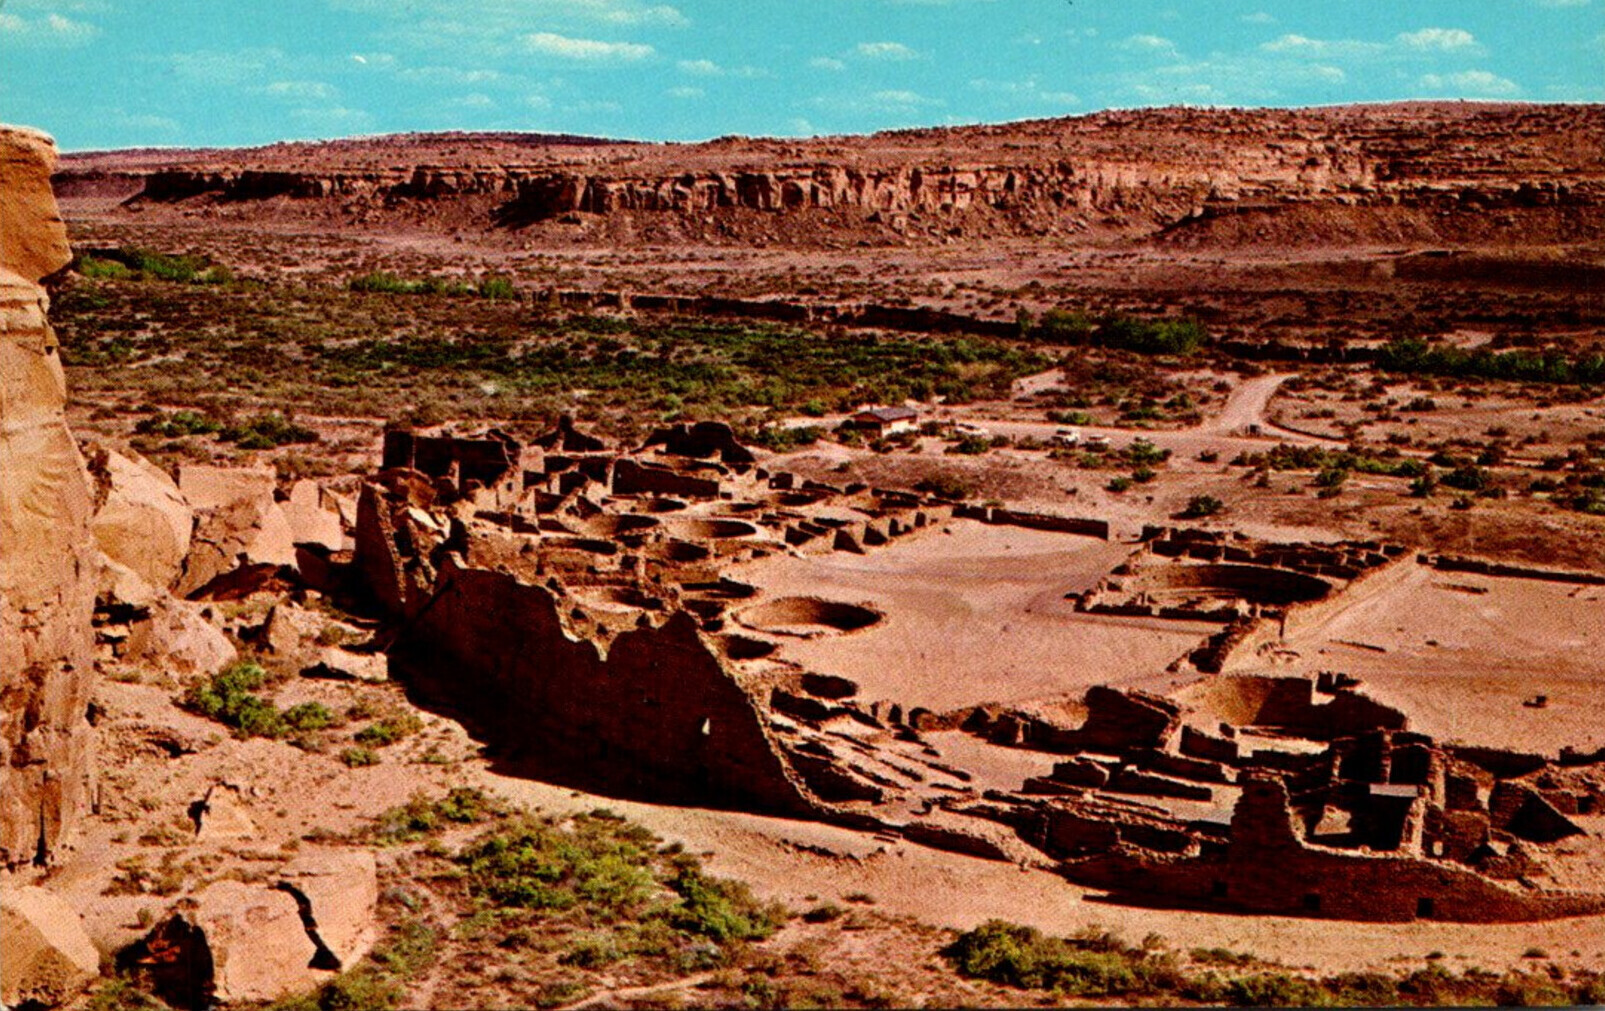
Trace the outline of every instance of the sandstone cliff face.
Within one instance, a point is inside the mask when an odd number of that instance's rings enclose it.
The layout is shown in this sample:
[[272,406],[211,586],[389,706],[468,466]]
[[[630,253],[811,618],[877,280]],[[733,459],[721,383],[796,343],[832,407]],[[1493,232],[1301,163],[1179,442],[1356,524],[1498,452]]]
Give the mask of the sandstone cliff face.
[[[940,239],[962,234],[1172,237],[1178,232],[1216,243],[1368,238],[1482,241],[1476,222],[1496,218],[1501,242],[1526,229],[1537,239],[1568,241],[1596,236],[1605,195],[1605,117],[1589,106],[1510,107],[1420,104],[1309,110],[1141,110],[1000,126],[914,131],[788,143],[739,139],[692,145],[617,145],[596,149],[514,147],[493,137],[453,137],[450,144],[400,146],[402,139],[376,139],[367,150],[208,152],[203,159],[125,166],[146,181],[135,201],[149,210],[180,203],[187,212],[322,215],[358,222],[520,228],[585,215],[630,219],[690,236],[740,242],[749,237],[803,241],[843,228]],[[90,156],[57,178],[63,192],[97,188],[109,156]],[[1328,236],[1312,210],[1336,216]]]
[[87,804],[90,734],[86,711],[93,673],[91,620],[98,572],[97,553],[89,530],[93,495],[83,461],[64,419],[65,383],[55,337],[47,321],[48,296],[39,281],[66,266],[70,256],[49,181],[56,154],[52,140],[33,131],[0,126],[0,863],[14,865],[30,860],[48,861],[67,837]]

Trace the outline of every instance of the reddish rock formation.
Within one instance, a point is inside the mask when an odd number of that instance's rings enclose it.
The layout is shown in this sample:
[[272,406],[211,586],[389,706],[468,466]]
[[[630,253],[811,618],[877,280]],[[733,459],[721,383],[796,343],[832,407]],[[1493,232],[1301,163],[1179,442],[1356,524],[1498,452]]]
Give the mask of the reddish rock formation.
[[434,227],[544,228],[555,238],[595,221],[622,220],[635,241],[672,235],[735,243],[761,238],[799,244],[852,237],[948,239],[952,234],[1103,235],[1232,245],[1263,241],[1509,242],[1513,228],[1530,241],[1578,241],[1601,235],[1599,206],[1605,199],[1605,119],[1596,107],[1414,103],[1298,110],[1160,109],[1103,112],[1085,117],[793,142],[729,139],[694,145],[554,145],[507,135],[416,136],[236,151],[175,152],[162,158],[93,154],[75,158],[57,180],[64,193],[128,195],[147,212],[172,207],[225,215],[250,202],[253,214]]
[[45,317],[49,299],[39,282],[69,263],[65,234],[48,184],[56,153],[49,137],[27,130],[0,126],[0,320],[0,587],[0,864],[51,860],[70,835],[86,803],[91,731],[85,715],[93,676],[92,616],[100,559],[89,529],[93,498],[83,459],[64,419],[65,383],[56,338]]

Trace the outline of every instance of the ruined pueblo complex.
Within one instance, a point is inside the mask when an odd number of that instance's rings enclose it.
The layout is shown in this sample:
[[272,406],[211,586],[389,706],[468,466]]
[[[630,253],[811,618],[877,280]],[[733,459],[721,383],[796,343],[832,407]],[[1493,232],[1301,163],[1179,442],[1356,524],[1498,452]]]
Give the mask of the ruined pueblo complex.
[[[0,128],[0,856],[5,861],[5,1006],[81,1006],[108,993],[196,1008],[306,997],[332,1008],[362,985],[375,1006],[781,1006],[821,1000],[867,1006],[1087,998],[1126,1003],[1441,1002],[1598,995],[1605,945],[1605,181],[1605,116],[1597,105],[1410,104],[1281,111],[1162,109],[872,136],[669,145],[521,134],[425,134],[250,149],[58,153],[42,133]],[[1056,977],[988,974],[962,954],[1000,931],[1061,951]],[[573,854],[603,839],[605,871]]]

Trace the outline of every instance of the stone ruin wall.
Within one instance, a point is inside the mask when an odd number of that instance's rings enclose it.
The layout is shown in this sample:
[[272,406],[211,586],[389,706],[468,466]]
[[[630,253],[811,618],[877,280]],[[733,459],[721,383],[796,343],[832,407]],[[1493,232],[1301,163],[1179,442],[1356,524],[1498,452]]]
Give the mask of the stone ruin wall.
[[[897,490],[833,487],[758,468],[738,445],[712,449],[727,432],[665,432],[658,456],[615,455],[558,432],[542,461],[511,451],[479,481],[464,481],[463,460],[478,459],[486,445],[420,442],[428,476],[410,468],[385,471],[362,491],[354,568],[380,584],[397,633],[388,649],[395,672],[418,694],[456,709],[481,727],[511,771],[612,794],[825,820],[896,833],[916,842],[992,859],[1050,862],[1070,879],[1138,902],[1167,901],[1232,911],[1369,920],[1518,921],[1605,912],[1605,896],[1533,888],[1521,876],[1543,872],[1551,844],[1581,830],[1567,818],[1605,804],[1605,787],[1583,759],[1557,765],[1541,756],[1470,752],[1409,732],[1406,714],[1371,701],[1338,678],[1216,677],[1171,698],[1098,686],[1087,691],[1082,721],[984,706],[943,716],[851,700],[857,686],[769,659],[763,642],[735,632],[754,590],[719,575],[723,565],[754,550],[861,551],[948,517],[1058,527],[1056,518],[940,505]],[[1141,552],[1196,565],[1236,564],[1331,581],[1322,599],[1295,606],[1324,607],[1356,585],[1401,574],[1402,552],[1371,545],[1228,544],[1184,530],[1152,538]],[[922,776],[946,777],[946,786],[896,782],[896,764],[919,766],[920,731],[951,725],[998,744],[1066,754],[1050,775],[1028,779],[1017,792],[975,789],[964,771],[926,760]],[[768,529],[767,548],[713,537],[697,557],[660,550],[691,541],[663,541],[657,518]],[[857,503],[875,518],[849,528],[813,522],[786,505]],[[1241,788],[1229,824],[1170,814],[1166,802],[1208,802]],[[1231,728],[1241,726],[1327,744],[1319,755],[1290,752]],[[656,478],[696,480],[701,507],[654,498]],[[844,715],[879,731],[844,752],[827,723]],[[1199,729],[1204,712],[1221,721],[1220,735]],[[730,468],[706,460],[721,451],[743,462]]]
[[1249,780],[1232,819],[1230,841],[1208,856],[1139,855],[1128,848],[1068,863],[1064,873],[1073,880],[1127,895],[1135,891],[1159,894],[1187,903],[1268,914],[1389,922],[1425,919],[1474,923],[1519,922],[1605,913],[1605,896],[1514,889],[1465,866],[1406,854],[1358,853],[1313,845],[1299,838],[1284,782],[1263,776]]
[[563,626],[556,594],[503,573],[447,566],[431,600],[404,629],[389,653],[395,672],[425,695],[446,700],[486,728],[491,739],[524,748],[557,767],[561,781],[588,783],[655,801],[729,807],[785,814],[806,814],[816,805],[766,731],[767,718],[706,643],[689,612],[677,611],[661,625],[622,633],[603,650],[596,642],[574,637]]
[[26,861],[50,862],[68,841],[89,801],[91,730],[86,716],[94,672],[91,617],[100,569],[90,530],[93,496],[85,465],[65,419],[65,381],[56,338],[46,318],[49,298],[41,282],[70,263],[65,233],[49,184],[57,153],[50,138],[29,130],[0,126],[0,864],[15,866]]

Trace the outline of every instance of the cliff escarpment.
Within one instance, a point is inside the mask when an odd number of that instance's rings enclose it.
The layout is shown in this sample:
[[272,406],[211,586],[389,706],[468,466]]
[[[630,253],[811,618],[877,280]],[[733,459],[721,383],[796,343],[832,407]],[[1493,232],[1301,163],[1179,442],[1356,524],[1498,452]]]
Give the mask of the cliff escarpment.
[[92,494],[84,462],[65,420],[65,383],[55,335],[47,320],[48,296],[40,282],[70,262],[65,234],[48,181],[56,150],[50,138],[26,129],[0,127],[0,392],[0,865],[51,861],[87,806],[91,729],[86,716],[94,669],[92,619],[99,562],[90,533]]
[[1238,245],[1260,241],[1591,241],[1605,232],[1605,112],[1597,107],[1412,104],[1303,110],[1141,110],[996,126],[925,130],[790,142],[736,138],[689,145],[511,145],[504,135],[453,135],[432,145],[418,138],[383,138],[333,151],[313,145],[235,152],[175,153],[166,165],[146,159],[120,166],[113,155],[84,156],[57,176],[62,194],[133,192],[127,203],[144,211],[339,219],[356,225],[551,231],[555,237],[617,232],[648,240],[669,235],[716,241],[822,242],[858,238],[951,240],[956,237],[1057,235]]

